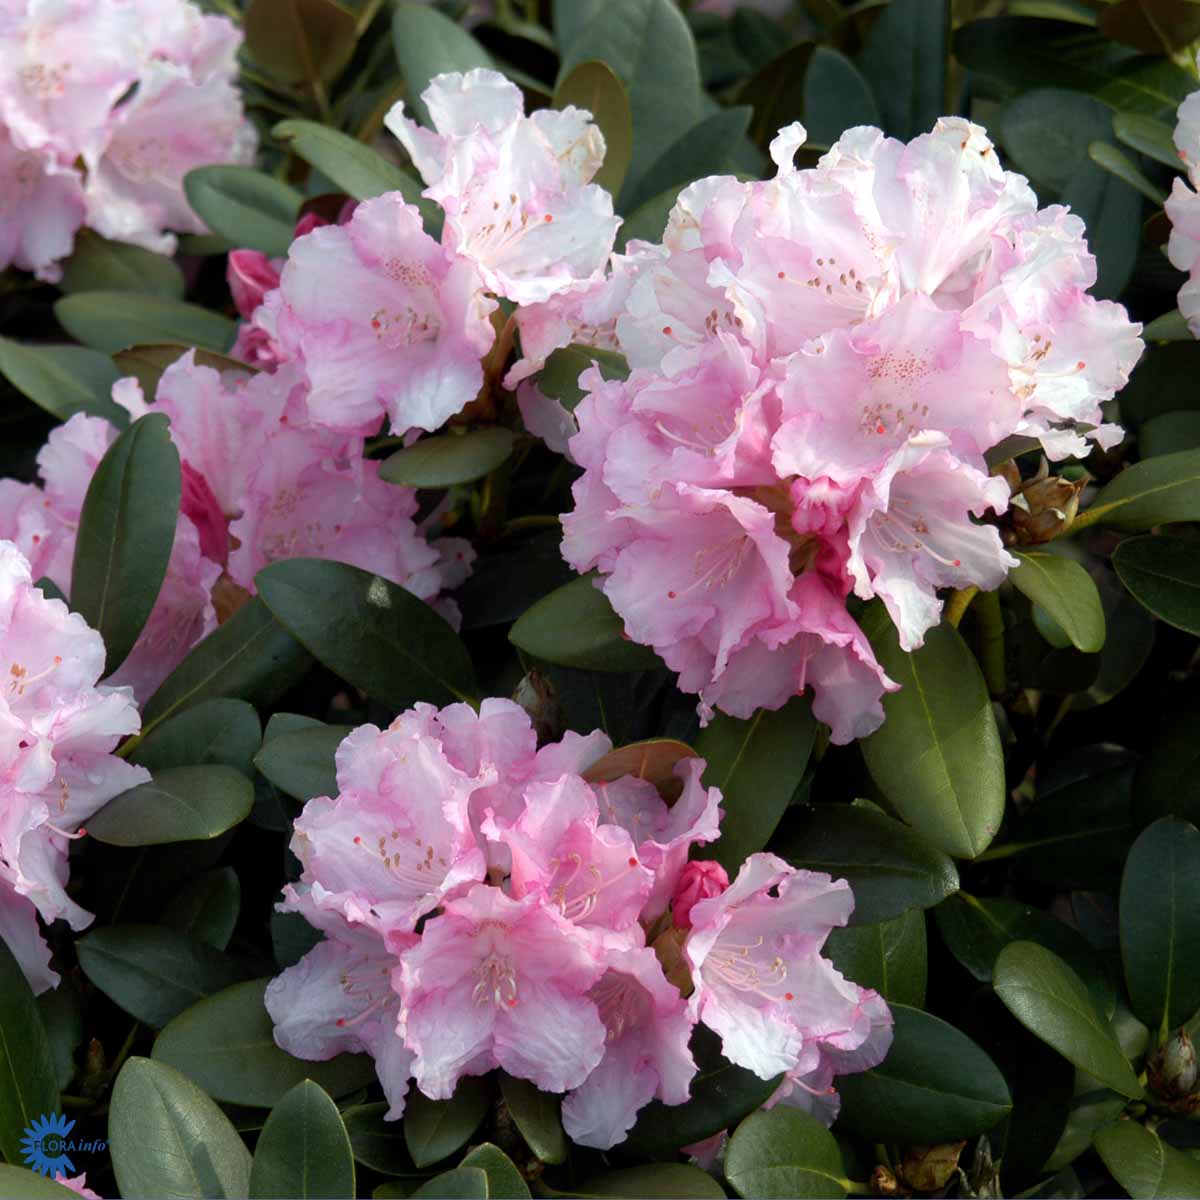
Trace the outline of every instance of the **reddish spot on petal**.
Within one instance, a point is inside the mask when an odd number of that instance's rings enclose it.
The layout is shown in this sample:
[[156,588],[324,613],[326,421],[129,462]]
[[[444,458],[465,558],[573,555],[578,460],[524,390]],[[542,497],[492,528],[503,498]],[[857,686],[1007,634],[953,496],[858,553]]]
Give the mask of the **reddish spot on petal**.
[[345,1026],[346,1023],[345,1018],[340,1018],[340,1017],[335,1020],[335,1025],[340,1028]]
[[546,214],[543,219],[547,223],[551,223],[554,219],[551,214]]
[[86,828],[81,826],[77,832],[77,836],[82,837],[86,836],[87,833]]
[[668,598],[673,600],[673,599],[677,598],[677,593],[674,590],[668,591]]
[[662,333],[667,336],[672,336],[672,327],[668,325],[662,328]]
[[877,425],[876,430],[877,434],[884,434],[886,431],[886,427],[882,423]]
[[786,278],[785,272],[780,270],[777,274],[777,279],[782,280]]
[[785,999],[789,1001],[794,1000],[794,994],[790,991],[785,994]]
[[507,1005],[511,1008],[516,1006],[517,1002],[516,998],[512,998],[507,1001]]
[[41,535],[34,534],[32,537],[32,541],[35,545],[41,542]]
[[1086,365],[1085,361],[1079,360],[1076,365],[1078,370],[1082,370],[1085,369]]
[[55,654],[54,659],[55,665],[60,665],[63,661],[61,656]]
[[953,560],[953,564],[956,568],[961,566],[961,561],[962,560],[958,559]]
[[638,859],[635,857],[630,857],[628,860],[628,864],[630,867],[634,867],[638,865]]
[[362,845],[362,840],[361,836],[356,835],[353,839],[354,844],[358,845]]

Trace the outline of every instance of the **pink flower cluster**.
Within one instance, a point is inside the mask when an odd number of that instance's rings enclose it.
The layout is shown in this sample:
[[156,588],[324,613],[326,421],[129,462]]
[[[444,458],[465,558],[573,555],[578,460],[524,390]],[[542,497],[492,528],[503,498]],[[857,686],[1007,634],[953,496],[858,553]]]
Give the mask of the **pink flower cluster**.
[[127,689],[95,686],[104,668],[105,650],[100,636],[59,600],[49,599],[33,585],[30,565],[12,542],[0,541],[0,934],[37,993],[56,985],[60,977],[50,968],[50,951],[38,927],[38,916],[48,923],[64,917],[75,931],[86,927],[93,918],[67,895],[69,843],[84,834],[80,826],[114,796],[149,779],[149,772],[112,755],[119,739],[140,729],[139,713]]
[[[1177,177],[1164,207],[1172,225],[1168,246],[1168,256],[1173,266],[1190,276],[1179,292],[1179,307],[1193,335],[1200,339],[1200,89],[1188,96],[1178,108],[1174,142],[1188,178]],[[1200,70],[1200,55],[1196,61]]]
[[[376,573],[431,601],[464,578],[474,553],[462,539],[444,539],[432,546],[414,522],[418,503],[413,489],[387,484],[379,478],[379,463],[365,458],[363,439],[311,424],[306,418],[305,386],[296,369],[285,365],[272,374],[219,370],[198,364],[190,351],[165,369],[152,406],[147,405],[136,379],[124,378],[113,387],[114,399],[136,418],[153,411],[166,413],[181,460],[182,496],[172,556],[155,608],[129,656],[109,679],[114,684],[129,684],[142,703],[196,643],[254,589],[255,572],[274,560],[305,556],[343,561]],[[78,414],[53,432],[37,458],[44,486],[0,480],[0,535],[14,540],[31,561],[36,577],[46,576],[69,594],[76,533],[88,484],[117,430],[101,418]],[[457,617],[449,601],[439,601],[449,620]]]
[[394,1118],[401,1115],[410,1079],[429,1098],[449,1098],[461,1077],[500,1068],[547,1091],[565,1093],[563,1123],[575,1142],[605,1149],[625,1139],[640,1109],[654,1097],[672,1105],[686,1101],[696,1069],[688,1044],[697,1020],[719,1032],[728,1058],[767,1079],[784,1076],[779,1098],[834,1115],[833,1077],[881,1062],[891,1040],[891,1017],[879,996],[846,980],[818,953],[831,928],[845,923],[854,904],[846,882],[792,868],[770,854],[753,854],[731,886],[716,863],[687,863],[689,849],[719,836],[719,792],[700,783],[704,760],[688,756],[676,763],[670,806],[648,780],[632,776],[592,783],[589,769],[612,748],[604,734],[573,735],[539,749],[528,715],[509,700],[489,699],[480,708],[416,706],[383,730],[367,725],[349,734],[337,751],[338,796],[312,799],[296,822],[292,848],[303,866],[300,881],[286,888],[281,910],[301,913],[326,938],[268,986],[266,1000],[279,1046],[304,1059],[326,1059],[350,1050],[371,1053]]
[[494,71],[476,70],[437,76],[422,95],[435,123],[432,130],[416,125],[398,104],[386,118],[428,185],[424,194],[444,209],[445,221],[440,242],[425,232],[419,211],[396,192],[362,202],[342,222],[308,230],[293,243],[281,271],[264,260],[237,266],[239,286],[253,274],[258,286],[244,290],[239,304],[259,301],[239,338],[237,352],[260,366],[288,360],[304,372],[309,419],[344,433],[374,433],[385,414],[394,432],[437,429],[474,399],[485,381],[482,360],[495,345],[496,296],[522,304],[547,301],[602,282],[618,224],[608,192],[589,182],[603,160],[604,141],[587,112],[570,107],[524,115],[521,90]]
[[[585,373],[570,452],[585,473],[574,486],[575,510],[564,519],[564,555],[578,571],[600,570],[602,586],[633,640],[653,646],[708,714],[713,706],[739,717],[779,705],[811,684],[815,711],[841,743],[870,733],[882,720],[881,694],[893,688],[845,604],[848,594],[882,600],[906,650],[917,648],[942,611],[939,588],[996,587],[1014,564],[989,516],[1006,509],[1008,486],[989,474],[984,453],[1012,434],[1037,438],[1051,458],[1087,454],[1090,440],[1110,446],[1121,431],[1102,422],[1101,406],[1124,383],[1141,350],[1139,330],[1120,306],[1087,295],[1096,275],[1081,221],[1060,206],[1040,210],[1025,179],[1002,169],[982,129],[948,117],[907,145],[866,127],[848,130],[813,169],[797,170],[792,157],[806,136],[798,124],[781,131],[771,148],[779,173],[766,182],[703,178],[680,194],[660,245],[632,242],[607,279],[541,307],[537,355],[582,335],[620,348],[634,369],[627,381],[607,382],[595,368]],[[526,413],[553,424],[527,394]]]
[[225,17],[207,15],[187,0],[7,0],[0,15],[0,268],[13,264],[52,282],[60,276],[59,260],[71,252],[76,232],[85,224],[105,236],[164,253],[174,252],[175,238],[167,231],[205,232],[186,201],[181,184],[187,171],[205,164],[252,162],[257,139],[245,118],[236,81],[240,31]]

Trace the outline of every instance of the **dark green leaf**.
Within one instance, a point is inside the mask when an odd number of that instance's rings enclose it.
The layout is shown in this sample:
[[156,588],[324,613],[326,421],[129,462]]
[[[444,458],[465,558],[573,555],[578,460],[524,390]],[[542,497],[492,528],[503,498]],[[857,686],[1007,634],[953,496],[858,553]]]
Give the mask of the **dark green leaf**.
[[61,985],[41,993],[36,999],[54,1062],[58,1086],[65,1091],[76,1073],[75,1053],[83,1039],[82,1016],[79,993],[68,986]]
[[633,642],[625,636],[622,622],[601,590],[594,585],[594,576],[587,575],[562,586],[530,607],[515,623],[509,633],[509,640],[526,653],[553,663],[589,670],[621,672],[654,668],[659,660],[651,649]]
[[162,723],[140,741],[129,760],[154,772],[180,766],[221,764],[234,768],[248,775],[252,773],[254,756],[262,743],[262,731],[258,716],[253,706],[239,699],[216,698],[195,706]]
[[958,889],[958,875],[953,862],[947,855],[901,823],[871,808],[857,805],[823,804],[802,811],[779,838],[779,850],[794,866],[826,873],[849,881],[855,901],[852,923],[872,923],[896,917],[911,909],[933,907]]
[[235,329],[231,319],[208,309],[169,298],[120,291],[89,291],[61,298],[54,305],[55,316],[64,329],[83,344],[108,354],[136,345],[163,343],[177,343],[225,353],[233,342]]
[[[1045,1163],[1046,1171],[1058,1171],[1073,1162],[1090,1147],[1095,1133],[1118,1118],[1127,1103],[1127,1099],[1106,1088],[1090,1090],[1073,1098],[1064,1129],[1053,1151]],[[1082,1189],[1077,1195],[1082,1200]]]
[[744,1120],[733,1133],[726,1150],[724,1168],[727,1179],[739,1196],[783,1200],[791,1197],[820,1199],[845,1196],[847,1189],[841,1152],[834,1137],[822,1123],[809,1114],[786,1106],[756,1113]]
[[266,707],[302,678],[313,661],[300,644],[277,622],[259,598],[255,597],[189,652],[180,665],[164,681],[143,708],[142,738],[147,738],[153,729],[178,713],[213,697],[233,696]]
[[484,1143],[473,1148],[464,1158],[460,1166],[482,1169],[487,1177],[487,1189],[490,1200],[530,1200],[530,1190],[524,1178],[510,1158],[492,1143]]
[[572,106],[589,111],[605,140],[605,159],[593,181],[615,196],[619,193],[630,164],[632,152],[632,119],[629,100],[624,87],[612,68],[602,61],[588,60],[579,63],[559,81],[554,93],[553,105],[557,110]]
[[293,238],[296,220],[303,198],[301,194],[280,180],[249,167],[233,165],[212,165],[194,168],[184,177],[184,190],[191,207],[210,229],[236,246],[257,250],[270,256],[285,256]]
[[155,1028],[160,1028],[191,1005],[237,982],[243,976],[234,963],[222,953],[187,934],[159,925],[126,924],[93,930],[75,943],[80,965],[90,981],[129,1014]]
[[1200,449],[1163,455],[1128,466],[1101,490],[1087,511],[1090,519],[1121,530],[1138,532],[1159,524],[1200,520]]
[[673,185],[639,205],[626,219],[618,231],[615,245],[618,252],[624,251],[628,242],[639,239],[644,241],[661,242],[670,213],[676,202],[680,189]]
[[1028,1029],[1081,1069],[1123,1095],[1138,1099],[1143,1091],[1111,1028],[1097,1008],[1082,980],[1060,957],[1034,942],[1015,941],[1004,947],[993,964],[993,987],[1008,1009]]
[[1134,537],[1122,542],[1114,551],[1112,561],[1118,576],[1133,596],[1150,612],[1167,623],[1194,635],[1200,636],[1200,544],[1191,538],[1163,534]]
[[276,963],[281,970],[293,965],[297,962],[322,939],[321,933],[314,929],[299,913],[281,913],[277,911],[271,913],[269,924],[273,952]]
[[443,488],[473,481],[489,474],[510,457],[514,442],[514,434],[505,428],[476,429],[460,435],[446,433],[424,438],[410,446],[402,448],[387,458],[380,468],[380,477],[387,482],[421,488]]
[[128,422],[128,414],[111,400],[111,389],[119,375],[106,355],[84,347],[42,344],[24,344],[0,337],[0,371],[17,390],[53,416],[64,421],[79,412],[105,418],[122,429]]
[[1139,192],[1157,206],[1161,206],[1165,198],[1165,194],[1161,188],[1147,177],[1133,161],[1121,150],[1107,141],[1100,140],[1091,142],[1088,148],[1088,156],[1092,162]]
[[204,1092],[170,1066],[141,1057],[127,1059],[114,1085],[110,1105],[108,1130],[109,1148],[120,1194],[128,1198],[167,1196],[197,1200],[222,1197],[237,1200],[247,1195],[251,1163],[250,1155],[230,1121]]
[[868,924],[857,924],[832,930],[822,952],[844,976],[862,987],[874,988],[890,1003],[900,1003],[919,1008],[925,1003],[927,972],[927,943],[924,913],[918,909],[911,909],[897,918]]
[[356,40],[356,19],[353,13],[333,0],[251,0],[244,19],[247,49],[259,65],[281,82],[294,85],[306,83],[310,86],[335,77],[352,55]]
[[99,464],[88,487],[79,521],[72,572],[72,608],[104,637],[107,673],[114,672],[128,656],[155,604],[171,555],[181,494],[180,460],[169,433],[169,420],[162,414],[152,413],[139,419],[113,443]]
[[268,780],[285,793],[303,801],[319,796],[332,796],[337,794],[335,751],[351,730],[350,726],[318,724],[312,727],[294,730],[268,739],[254,760],[257,767]]
[[567,1142],[560,1118],[560,1097],[543,1092],[527,1080],[517,1079],[501,1071],[500,1078],[501,1094],[509,1114],[534,1155],[543,1162],[553,1164],[565,1162],[567,1155]]
[[893,1043],[883,1063],[867,1072],[839,1077],[838,1088],[843,1100],[839,1122],[860,1135],[874,1141],[932,1144],[972,1137],[994,1127],[1011,1109],[1011,1100],[1005,1080],[990,1058],[975,1043],[952,1025],[914,1008],[893,1003],[894,1031]]
[[485,1080],[476,1076],[466,1076],[460,1080],[453,1096],[447,1100],[430,1100],[415,1089],[406,1102],[404,1117],[404,1134],[411,1158],[417,1168],[425,1168],[443,1160],[466,1144],[479,1126],[490,1107],[489,1089]]
[[[163,373],[168,367],[189,351],[190,347],[172,343],[138,344],[115,353],[110,357],[122,375],[136,377],[145,397],[154,398]],[[193,360],[197,366],[208,367],[219,372],[230,370],[241,371],[248,376],[255,373],[253,368],[233,358],[211,351],[192,348]]]
[[411,1193],[412,1199],[425,1198],[432,1200],[485,1200],[489,1197],[488,1176],[482,1169],[473,1167],[459,1168],[443,1173],[430,1179]]
[[249,1197],[270,1200],[278,1197],[343,1199],[355,1196],[355,1168],[350,1143],[342,1117],[332,1099],[316,1083],[306,1079],[296,1084],[273,1109],[264,1126],[256,1144],[249,1180]]
[[183,276],[177,264],[169,257],[131,244],[107,240],[86,227],[77,233],[73,252],[62,264],[63,275],[59,286],[67,294],[92,290],[144,292],[181,300],[185,289]]
[[624,379],[629,375],[629,369],[623,358],[614,352],[576,344],[553,351],[537,377],[537,386],[548,396],[558,400],[572,412],[584,393],[577,384],[580,374],[595,362],[605,379]]
[[1083,567],[1072,559],[1046,551],[1027,550],[1015,552],[1020,564],[1009,576],[1016,587],[1049,614],[1064,631],[1077,648],[1086,653],[1096,653],[1103,647],[1105,636],[1104,615],[1096,585]]
[[183,1072],[217,1101],[268,1108],[277,1103],[295,1084],[308,1077],[336,1098],[375,1080],[373,1061],[368,1056],[343,1054],[329,1061],[311,1062],[293,1058],[274,1043],[272,1022],[262,1002],[267,979],[239,983],[194,1005],[169,1023],[155,1041],[152,1057]]
[[1186,1020],[1200,1008],[1200,832],[1193,824],[1166,816],[1146,828],[1132,845],[1122,878],[1119,909],[1121,949],[1131,1006],[1138,1017],[1161,1036]]
[[748,135],[756,145],[765,149],[778,131],[799,118],[804,107],[804,78],[815,47],[812,42],[800,42],[786,49],[755,73],[736,94],[738,103],[753,109]]
[[885,722],[881,729],[859,744],[874,780],[895,810],[929,842],[956,857],[974,858],[986,848],[1000,827],[1005,805],[1004,764],[995,719],[985,684],[976,660],[954,628],[945,623],[928,631],[923,647],[909,654],[900,649],[896,629],[879,608],[863,624],[882,667],[901,689],[884,697]]
[[[1126,145],[1144,155],[1173,168],[1179,167],[1178,153],[1174,145],[1171,126],[1163,121],[1137,114],[1119,113],[1113,117],[1113,130],[1116,137]],[[1149,326],[1144,330],[1148,340],[1153,340]]]
[[595,1197],[626,1197],[636,1200],[691,1198],[698,1200],[724,1200],[726,1194],[718,1182],[708,1173],[696,1167],[680,1163],[648,1163],[641,1166],[612,1171],[588,1179],[571,1192],[572,1196]]
[[442,13],[428,6],[414,3],[400,3],[395,6],[392,27],[393,46],[408,92],[405,108],[425,125],[431,124],[427,107],[420,97],[434,76],[446,72],[464,72],[477,68],[492,68],[494,64],[489,54],[469,33]]
[[814,51],[805,74],[803,88],[803,120],[811,142],[831,146],[846,129],[860,125],[880,125],[881,117],[871,87],[855,65],[838,50],[819,45]]
[[1167,1144],[1153,1131],[1134,1121],[1118,1121],[1100,1130],[1095,1136],[1094,1145],[1105,1165],[1126,1193],[1134,1200],[1153,1200],[1200,1195],[1200,1163],[1194,1157]]
[[624,191],[629,191],[673,143],[702,117],[703,101],[696,50],[692,35],[674,0],[612,0],[594,9],[594,15],[565,49],[559,77],[565,77],[582,61],[597,60],[605,62],[622,82],[628,95],[633,127],[632,154]]
[[1196,823],[1200,820],[1200,739],[1195,735],[1200,726],[1200,700],[1192,696],[1183,703],[1170,705],[1158,716],[1157,727],[1152,740],[1137,769],[1133,791],[1138,803],[1138,814],[1144,821],[1172,814]]
[[890,135],[907,140],[929,131],[945,110],[945,84],[949,26],[947,5],[920,0],[892,0],[872,25],[858,64],[870,84],[880,106],[883,129]]
[[222,764],[175,768],[158,772],[150,782],[138,785],[114,798],[88,822],[88,832],[96,841],[115,846],[144,846],[215,838],[246,818],[253,802],[253,785],[241,772]]
[[1200,411],[1185,410],[1160,414],[1145,422],[1138,433],[1138,447],[1140,456],[1144,459],[1185,450],[1200,449]]
[[376,700],[402,710],[421,700],[437,704],[469,699],[476,687],[473,669],[462,642],[445,620],[424,602],[400,586],[354,566],[328,560],[297,558],[273,563],[259,572],[255,580],[261,598],[279,621],[322,663]]
[[760,710],[746,721],[718,713],[696,739],[696,752],[707,761],[703,783],[721,789],[723,814],[720,839],[712,848],[712,855],[733,877],[748,855],[765,847],[802,780],[812,749],[816,728],[808,700],[796,697],[778,711]]
[[637,1157],[673,1157],[679,1147],[701,1141],[722,1130],[732,1127],[767,1101],[778,1086],[779,1078],[764,1080],[753,1073],[731,1063],[721,1055],[719,1037],[702,1025],[697,1025],[690,1045],[699,1071],[692,1081],[690,1098],[684,1105],[667,1107],[655,1099],[643,1108],[622,1149]]
[[425,202],[420,194],[422,185],[410,174],[361,142],[337,130],[313,121],[298,119],[288,119],[277,124],[272,131],[274,137],[284,143],[289,150],[316,168],[338,187],[356,200],[365,200],[393,191],[401,192],[406,202],[419,205]]
[[355,1106],[344,1110],[342,1114],[355,1159],[378,1173],[398,1175],[413,1172],[415,1169],[407,1151],[402,1121],[384,1121],[384,1113],[390,1108],[386,1101]]
[[27,1128],[38,1116],[56,1113],[59,1105],[56,1067],[43,1021],[26,976],[4,940],[0,937],[0,1152],[11,1164],[23,1161],[21,1142]]
[[0,1197],[4,1200],[69,1200],[73,1196],[78,1196],[77,1192],[47,1177],[23,1167],[0,1163]]
[[163,914],[163,922],[219,950],[226,949],[236,925],[241,905],[241,888],[237,874],[231,866],[203,872],[183,888],[170,903]]

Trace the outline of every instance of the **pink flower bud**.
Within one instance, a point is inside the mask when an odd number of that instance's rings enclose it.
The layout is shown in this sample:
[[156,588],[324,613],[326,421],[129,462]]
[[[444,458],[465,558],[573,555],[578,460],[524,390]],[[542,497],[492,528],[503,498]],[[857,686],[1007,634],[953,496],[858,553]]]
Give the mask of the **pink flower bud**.
[[688,861],[680,875],[672,901],[672,909],[675,925],[681,928],[691,928],[690,912],[693,906],[700,901],[719,895],[729,886],[729,879],[725,870],[719,863],[710,860]]
[[276,264],[263,253],[249,249],[236,249],[228,254],[227,279],[235,304],[241,316],[248,319],[262,302],[265,294],[279,286],[280,272]]
[[199,536],[201,554],[215,562],[224,565],[228,556],[228,520],[223,512],[206,478],[192,467],[187,461],[181,462],[181,512],[193,522]]

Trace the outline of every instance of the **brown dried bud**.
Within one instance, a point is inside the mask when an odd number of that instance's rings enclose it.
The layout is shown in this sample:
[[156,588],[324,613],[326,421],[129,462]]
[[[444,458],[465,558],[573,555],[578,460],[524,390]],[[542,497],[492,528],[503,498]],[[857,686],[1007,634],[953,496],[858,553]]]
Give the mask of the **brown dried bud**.
[[251,599],[249,591],[239,585],[226,573],[222,573],[212,590],[212,598],[219,625],[223,624]]
[[903,1181],[916,1191],[933,1192],[942,1189],[955,1174],[965,1141],[953,1143],[927,1146],[911,1146],[905,1153],[900,1170]]
[[539,745],[556,740],[561,737],[565,727],[565,721],[555,689],[548,679],[537,671],[530,671],[519,682],[513,694],[513,701],[527,713],[536,731]]
[[85,1075],[93,1075],[102,1073],[106,1070],[107,1062],[104,1049],[100,1041],[95,1038],[90,1038],[85,1054],[84,1071]]
[[884,1165],[877,1165],[873,1171],[869,1181],[870,1195],[881,1197],[905,1197],[911,1195],[908,1189],[902,1187],[896,1176],[890,1168]]
[[1180,1028],[1151,1056],[1147,1064],[1148,1079],[1155,1093],[1169,1102],[1188,1100],[1196,1090],[1200,1075],[1195,1048],[1191,1039],[1184,1029]]
[[683,946],[690,930],[669,926],[653,940],[652,946],[659,960],[667,979],[678,989],[682,996],[688,997],[695,988],[687,961],[683,954]]
[[1037,475],[1030,480],[1014,483],[1006,472],[1005,477],[1013,491],[1008,511],[1003,518],[1002,529],[1005,544],[1032,545],[1050,541],[1064,531],[1073,521],[1078,510],[1079,497],[1085,484],[1082,480],[1074,482],[1059,476],[1049,476],[1047,462],[1043,459]]

